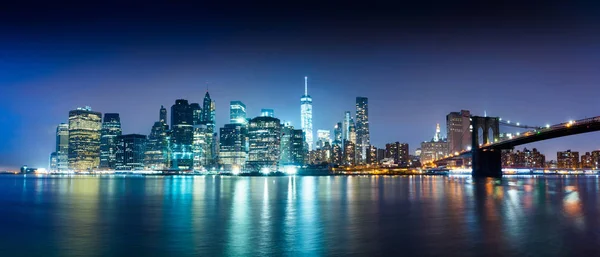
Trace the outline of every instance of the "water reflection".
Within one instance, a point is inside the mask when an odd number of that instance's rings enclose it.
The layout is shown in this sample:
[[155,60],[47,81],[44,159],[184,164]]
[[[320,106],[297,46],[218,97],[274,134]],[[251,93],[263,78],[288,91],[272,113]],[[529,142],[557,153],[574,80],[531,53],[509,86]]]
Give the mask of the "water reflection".
[[[450,254],[478,256],[599,254],[594,245],[600,242],[600,189],[598,177],[507,177],[501,180],[473,180],[469,177],[387,176],[315,177],[226,177],[212,176],[190,177],[131,177],[115,176],[91,177],[0,176],[0,206],[3,210],[0,214],[0,249],[4,256],[127,256],[135,254],[145,256],[216,256],[331,255],[401,255],[442,256]],[[30,247],[31,241],[22,238],[35,239],[35,247]]]

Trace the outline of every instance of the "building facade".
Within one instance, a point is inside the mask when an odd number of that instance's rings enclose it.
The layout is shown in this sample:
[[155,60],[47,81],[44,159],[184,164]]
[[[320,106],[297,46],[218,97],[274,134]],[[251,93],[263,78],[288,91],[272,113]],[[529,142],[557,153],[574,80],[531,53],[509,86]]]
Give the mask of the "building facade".
[[246,106],[243,102],[239,101],[231,101],[230,104],[230,124],[246,124]]
[[357,158],[357,162],[361,164],[365,164],[370,163],[367,161],[368,157],[368,153],[370,145],[369,118],[368,120],[368,98],[364,97],[356,97],[356,134]]
[[301,98],[301,127],[304,132],[305,136],[305,141],[308,147],[309,151],[313,149],[313,124],[312,120],[313,116],[312,103],[312,98],[308,95],[307,86],[307,77],[305,77],[305,90],[304,94]]
[[326,143],[332,144],[331,136],[330,134],[331,134],[330,130],[317,130],[317,136],[316,149],[320,149],[324,147]]
[[102,114],[99,112],[95,112],[89,107],[78,108],[69,112],[69,134],[68,157],[69,169],[77,171],[88,171],[98,168],[100,163],[100,143],[102,118]]
[[305,151],[304,147],[305,143],[304,132],[300,129],[294,129],[294,127],[288,124],[287,124],[282,127],[281,131],[281,147],[280,154],[281,152],[280,163],[282,165],[294,165],[299,166],[304,164],[305,155]]
[[144,164],[146,148],[146,136],[137,134],[129,134],[127,135],[121,135],[116,138],[117,143],[116,152],[116,170],[144,170]]
[[247,169],[254,171],[259,171],[264,168],[272,170],[276,170],[280,159],[281,129],[280,119],[270,117],[257,117],[249,121],[248,131],[249,145],[248,160],[246,164]]
[[220,143],[219,161],[225,170],[230,171],[237,169],[241,170],[246,162],[247,156],[247,152],[245,147],[247,135],[247,129],[245,125],[241,124],[227,124],[222,128],[220,128],[220,136],[219,145]]
[[182,99],[178,99],[171,108],[171,135],[170,139],[171,157],[171,169],[189,170],[193,169],[193,154],[192,150],[193,136],[193,111],[187,100]]
[[566,150],[568,151],[557,152],[557,168],[562,169],[575,169],[579,168],[579,152],[575,152],[570,150]]
[[392,143],[386,144],[386,146],[385,157],[390,159],[394,161],[394,165],[395,164],[399,166],[404,167],[408,166],[409,160],[409,147],[407,143],[403,143],[395,142],[396,143]]
[[68,153],[69,145],[69,129],[68,124],[62,123],[57,126],[56,135],[56,149],[55,149],[57,161],[56,168],[57,171],[65,171],[69,169],[69,151]]
[[170,140],[169,127],[167,124],[167,111],[162,105],[159,114],[159,120],[155,122],[147,139],[145,158],[145,168],[152,170],[164,170],[170,168]]
[[100,152],[100,168],[105,169],[115,169],[116,165],[116,157],[117,137],[121,135],[122,133],[120,117],[118,113],[105,113],[101,131]]
[[446,117],[447,131],[447,139],[450,153],[461,152],[462,150],[466,150],[470,149],[471,143],[471,133],[470,128],[471,124],[470,117],[470,112],[467,110],[462,110],[459,112],[453,112],[449,113]]

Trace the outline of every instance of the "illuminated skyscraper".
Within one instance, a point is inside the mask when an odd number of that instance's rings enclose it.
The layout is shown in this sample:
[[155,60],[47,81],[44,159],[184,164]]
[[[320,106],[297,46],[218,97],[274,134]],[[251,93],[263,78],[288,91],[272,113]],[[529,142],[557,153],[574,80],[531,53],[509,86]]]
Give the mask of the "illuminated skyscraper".
[[144,163],[146,168],[154,170],[160,170],[168,168],[168,163],[170,152],[168,148],[170,139],[168,136],[168,131],[169,127],[166,123],[167,110],[162,106],[161,106],[159,118],[159,121],[155,122],[148,137],[146,147],[145,158]]
[[76,171],[84,171],[98,168],[100,161],[100,143],[102,118],[102,114],[99,112],[93,112],[89,106],[84,108],[78,108],[69,112],[69,137],[68,156],[69,168]]
[[214,164],[218,150],[218,145],[216,141],[215,126],[215,115],[216,107],[215,103],[211,98],[209,92],[207,91],[204,98],[203,102],[203,106],[201,120],[201,125],[206,126],[200,129],[201,133],[203,133],[206,141],[205,142],[208,151],[204,153],[204,157],[209,164]]
[[256,117],[249,122],[248,130],[249,144],[249,149],[247,166],[250,170],[259,171],[264,168],[268,168],[273,171],[277,168],[280,158],[281,128],[280,119],[269,117]]
[[349,111],[346,111],[344,114],[344,118],[342,124],[342,142],[349,140],[350,134],[350,129],[351,115]]
[[334,127],[334,135],[333,144],[336,145],[341,145],[343,140],[343,127],[342,122],[338,122]]
[[280,145],[281,149],[280,164],[285,165],[302,165],[304,162],[305,150],[304,146],[305,142],[303,131],[299,129],[296,129],[288,123],[283,126],[281,130],[281,143]]
[[312,98],[308,95],[307,88],[307,77],[305,77],[305,92],[301,99],[301,127],[305,135],[305,141],[308,146],[308,150],[311,151],[313,147],[313,135],[312,112]]
[[178,99],[171,108],[171,151],[172,157],[171,168],[178,169],[189,170],[193,168],[192,144],[193,138],[193,112],[187,100],[182,99]]
[[463,150],[468,150],[471,145],[470,118],[470,112],[467,110],[462,110],[459,112],[452,112],[448,114],[446,118],[447,122],[447,138],[449,146],[449,153],[459,152]]
[[133,134],[126,135],[121,135],[116,138],[116,170],[142,170],[144,167],[144,160],[146,145],[147,140],[145,135]]
[[261,116],[266,117],[275,117],[274,114],[274,110],[272,109],[267,109],[263,108],[262,110],[261,108]]
[[100,168],[107,169],[115,169],[116,165],[117,137],[121,135],[122,133],[120,118],[119,113],[105,113],[101,131],[100,148]]
[[242,124],[227,124],[222,128],[220,128],[220,135],[219,146],[220,144],[219,160],[220,164],[224,166],[225,170],[229,171],[233,171],[235,169],[241,169],[245,163],[247,155],[246,148],[246,135],[247,126]]
[[317,130],[317,144],[316,142],[317,149],[322,149],[325,145],[327,143],[332,144],[331,135],[330,130]]
[[69,143],[69,129],[68,124],[62,123],[57,127],[56,136],[56,157],[57,159],[56,170],[61,171],[65,171],[69,169],[68,163],[69,155],[68,151]]
[[201,121],[202,109],[198,103],[191,103],[190,106],[192,114],[192,123],[193,125],[197,125],[201,124]]
[[233,124],[245,124],[246,122],[246,108],[245,104],[240,101],[231,101],[230,104],[230,123]]
[[356,144],[357,148],[357,162],[363,164],[367,163],[368,156],[367,155],[370,145],[369,119],[368,118],[368,98],[364,97],[356,97],[356,130],[357,140]]

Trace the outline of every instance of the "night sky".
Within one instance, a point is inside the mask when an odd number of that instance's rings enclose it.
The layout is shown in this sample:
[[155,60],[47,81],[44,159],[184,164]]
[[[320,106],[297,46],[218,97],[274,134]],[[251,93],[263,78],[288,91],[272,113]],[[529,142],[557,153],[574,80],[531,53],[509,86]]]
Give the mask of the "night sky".
[[[568,6],[550,1],[457,1],[425,1],[421,4],[366,1],[367,5],[345,2],[289,1],[200,5],[182,1],[169,5],[151,4],[141,1],[132,4],[100,3],[39,4],[35,3],[0,7],[0,169],[14,168],[24,164],[47,167],[49,154],[54,150],[56,125],[68,120],[68,111],[81,106],[91,106],[95,111],[120,113],[124,133],[148,134],[162,104],[169,108],[179,97],[200,103],[207,88],[215,101],[218,128],[228,122],[230,100],[240,100],[246,103],[249,117],[258,116],[261,108],[274,108],[276,117],[300,127],[300,97],[303,93],[303,76],[309,76],[309,94],[313,97],[314,129],[332,129],[346,110],[355,111],[355,96],[368,96],[372,143],[379,148],[392,141],[408,142],[412,153],[420,141],[432,139],[436,122],[441,124],[445,133],[445,116],[449,111],[471,110],[474,114],[496,116],[533,125],[555,124],[568,120],[600,115],[600,7],[572,2]],[[600,148],[600,133],[592,133],[528,145],[539,148],[550,159],[555,159],[557,150],[589,151]]]

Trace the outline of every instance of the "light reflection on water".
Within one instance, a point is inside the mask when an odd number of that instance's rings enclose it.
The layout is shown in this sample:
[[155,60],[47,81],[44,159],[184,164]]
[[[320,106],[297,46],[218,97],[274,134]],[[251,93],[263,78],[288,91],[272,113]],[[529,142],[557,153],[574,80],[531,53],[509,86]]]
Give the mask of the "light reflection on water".
[[469,177],[394,176],[266,177],[175,176],[171,177],[126,177],[122,176],[86,177],[0,176],[0,252],[5,256],[209,256],[338,255],[342,256],[401,255],[435,256],[446,255],[479,256],[533,255],[554,256],[577,255],[597,255],[600,251],[595,247],[600,241],[600,182],[597,176],[509,177],[499,180],[473,180]]

